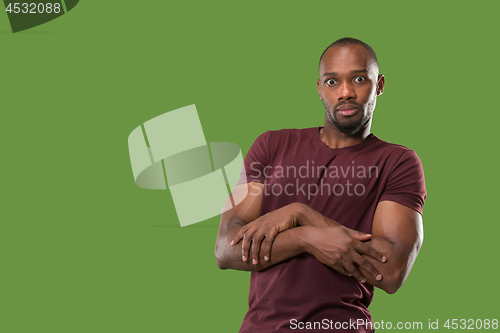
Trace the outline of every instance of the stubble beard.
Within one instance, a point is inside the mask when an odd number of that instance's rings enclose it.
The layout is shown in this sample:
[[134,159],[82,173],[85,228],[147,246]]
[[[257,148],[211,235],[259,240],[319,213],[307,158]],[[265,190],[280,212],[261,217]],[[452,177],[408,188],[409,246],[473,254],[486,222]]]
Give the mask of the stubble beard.
[[351,136],[359,132],[362,128],[368,124],[371,119],[375,105],[375,101],[370,102],[362,112],[362,117],[357,120],[351,120],[349,119],[343,122],[339,122],[334,115],[335,115],[335,107],[332,107],[323,101],[325,108],[327,118],[329,123],[336,128],[342,133],[348,136]]

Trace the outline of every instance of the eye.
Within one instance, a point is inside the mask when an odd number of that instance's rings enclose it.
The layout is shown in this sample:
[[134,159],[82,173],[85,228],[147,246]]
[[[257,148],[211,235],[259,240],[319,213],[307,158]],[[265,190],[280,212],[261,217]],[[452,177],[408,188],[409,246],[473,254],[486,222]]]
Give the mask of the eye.
[[328,79],[326,82],[327,85],[332,86],[337,82],[333,79]]
[[363,77],[357,76],[359,77],[355,77],[354,80],[354,81],[358,83],[361,83],[367,80]]

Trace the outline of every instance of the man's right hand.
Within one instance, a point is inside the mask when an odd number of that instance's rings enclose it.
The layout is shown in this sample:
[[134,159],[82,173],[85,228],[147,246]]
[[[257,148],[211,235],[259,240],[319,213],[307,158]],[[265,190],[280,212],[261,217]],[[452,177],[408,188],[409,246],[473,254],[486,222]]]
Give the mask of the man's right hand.
[[316,258],[320,262],[334,269],[340,273],[347,276],[352,276],[357,279],[360,283],[365,283],[366,279],[356,266],[362,267],[379,281],[383,278],[376,268],[367,260],[360,255],[365,254],[383,263],[386,262],[386,257],[381,254],[368,244],[363,243],[371,238],[371,235],[357,231],[338,225],[339,226],[315,227],[303,226],[305,245],[305,250]]

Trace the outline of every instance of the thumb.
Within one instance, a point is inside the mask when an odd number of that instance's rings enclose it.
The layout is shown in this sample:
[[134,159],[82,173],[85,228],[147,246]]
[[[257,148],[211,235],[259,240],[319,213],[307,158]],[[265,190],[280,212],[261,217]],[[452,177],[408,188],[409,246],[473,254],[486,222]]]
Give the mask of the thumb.
[[371,234],[367,234],[356,230],[348,229],[347,227],[347,231],[350,236],[360,241],[366,241],[370,239],[372,235]]

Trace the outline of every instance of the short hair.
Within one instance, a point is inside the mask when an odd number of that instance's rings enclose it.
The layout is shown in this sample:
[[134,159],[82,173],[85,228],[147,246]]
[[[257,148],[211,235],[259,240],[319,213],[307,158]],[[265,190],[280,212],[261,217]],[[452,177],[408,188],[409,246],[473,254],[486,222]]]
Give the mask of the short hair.
[[340,39],[339,39],[334,42],[327,47],[322,54],[319,61],[318,70],[324,55],[331,47],[341,46],[356,45],[360,45],[364,47],[369,53],[371,57],[375,62],[376,66],[379,67],[378,62],[378,60],[375,51],[367,44],[360,40],[353,38],[349,37],[345,37]]

